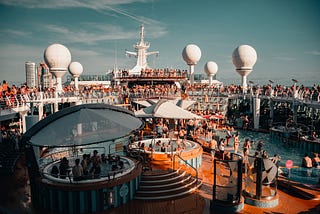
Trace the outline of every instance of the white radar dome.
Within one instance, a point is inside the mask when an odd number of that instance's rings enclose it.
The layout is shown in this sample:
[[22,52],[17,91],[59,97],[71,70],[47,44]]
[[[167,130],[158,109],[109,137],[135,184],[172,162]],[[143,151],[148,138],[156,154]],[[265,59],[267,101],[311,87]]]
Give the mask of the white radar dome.
[[45,51],[44,54],[44,59],[46,63],[52,71],[57,70],[63,70],[67,71],[69,65],[71,61],[71,54],[69,50],[64,46],[60,44],[53,44],[49,46],[48,46]]
[[185,62],[189,65],[195,65],[200,60],[201,56],[201,52],[200,48],[196,45],[192,44],[188,44],[183,50],[182,55]]
[[233,52],[232,57],[232,61],[237,70],[246,69],[252,69],[257,60],[257,54],[254,48],[248,45],[240,45],[240,46],[236,48]]
[[208,61],[204,66],[204,70],[207,75],[212,76],[216,74],[218,70],[218,66],[215,62],[211,61]]
[[75,77],[79,77],[83,72],[83,66],[78,62],[71,62],[69,66],[69,70],[70,74],[74,76]]

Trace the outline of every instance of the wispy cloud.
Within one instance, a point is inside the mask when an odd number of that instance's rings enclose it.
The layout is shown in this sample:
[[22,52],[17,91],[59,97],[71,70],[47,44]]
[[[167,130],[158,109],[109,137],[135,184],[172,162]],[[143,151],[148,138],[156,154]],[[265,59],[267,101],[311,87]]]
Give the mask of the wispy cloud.
[[135,3],[140,3],[138,2],[144,3],[151,2],[147,0],[94,0],[96,1],[89,0],[85,0],[81,1],[73,0],[58,1],[54,0],[0,0],[0,4],[11,6],[21,7],[28,8],[39,8],[50,9],[83,8],[91,9],[105,14],[107,10],[108,11],[112,11],[118,14],[129,18],[138,22],[143,23],[149,24],[156,23],[157,21],[146,17],[138,16],[127,11],[122,9],[120,9],[121,5],[125,5]]
[[295,61],[296,59],[297,58],[287,57],[281,56],[277,56],[272,58],[283,61]]
[[[46,31],[55,37],[55,39],[59,40],[63,39],[66,42],[71,43],[94,44],[101,41],[113,40],[118,39],[118,40],[123,39],[129,39],[134,37],[138,33],[134,32],[127,32],[123,31],[120,27],[114,26],[108,26],[104,25],[104,29],[101,28],[103,27],[96,24],[92,24],[88,30],[88,28],[84,28],[81,30],[75,29],[75,30],[60,26],[54,25],[49,25],[45,26]],[[87,25],[89,25],[88,22]]]
[[320,56],[320,51],[314,50],[312,51],[307,51],[303,53],[306,54],[311,55]]
[[23,37],[32,35],[32,32],[22,31],[17,30],[13,29],[2,29],[4,30],[0,30],[0,33],[3,35],[18,36],[23,36]]
[[[110,25],[95,23],[81,23],[82,27],[80,31],[78,27],[74,29],[56,25],[48,25],[44,27],[46,31],[52,35],[56,40],[62,39],[67,42],[70,43],[95,44],[102,41],[114,40],[133,39],[137,38],[138,34],[137,30],[128,31],[127,29],[123,29],[122,27],[114,25]],[[148,34],[148,38],[155,38],[160,37],[167,33],[166,28],[159,26],[149,30],[152,35]]]
[[17,60],[17,58],[22,59],[23,57],[22,62],[25,61],[30,60],[34,58],[41,58],[43,55],[44,49],[40,47],[24,45],[14,44],[2,44],[2,45],[0,49],[0,60],[3,59],[9,60],[7,59],[9,59],[13,61]]
[[75,0],[66,0],[62,1],[50,0],[0,0],[0,4],[2,4],[12,6],[17,6],[27,8],[49,8],[53,9],[60,8],[71,8],[76,7],[89,8],[98,10],[107,7],[114,5],[122,5],[134,3],[139,2],[149,2],[146,0],[94,0],[96,1],[88,0],[81,0],[83,1]]

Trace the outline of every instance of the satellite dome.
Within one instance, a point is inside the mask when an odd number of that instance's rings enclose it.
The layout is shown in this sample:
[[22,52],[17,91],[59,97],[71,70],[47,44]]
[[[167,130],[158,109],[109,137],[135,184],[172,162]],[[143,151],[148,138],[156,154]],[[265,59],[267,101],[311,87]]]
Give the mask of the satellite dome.
[[240,46],[236,48],[233,52],[232,57],[232,61],[237,70],[245,69],[249,69],[252,70],[252,68],[256,62],[257,60],[257,54],[254,48],[248,45],[240,45]]
[[182,55],[185,62],[189,65],[195,65],[200,60],[201,56],[201,52],[200,48],[196,45],[192,44],[188,44],[183,50]]
[[211,61],[208,61],[204,66],[204,70],[207,75],[212,76],[216,74],[218,70],[218,66],[215,62]]
[[60,44],[53,44],[49,46],[48,46],[45,51],[44,54],[44,59],[47,65],[49,66],[50,70],[67,70],[69,65],[71,61],[71,54],[69,50],[64,46]]
[[70,74],[76,77],[80,76],[82,74],[83,70],[83,66],[78,62],[71,62],[69,66],[69,70]]

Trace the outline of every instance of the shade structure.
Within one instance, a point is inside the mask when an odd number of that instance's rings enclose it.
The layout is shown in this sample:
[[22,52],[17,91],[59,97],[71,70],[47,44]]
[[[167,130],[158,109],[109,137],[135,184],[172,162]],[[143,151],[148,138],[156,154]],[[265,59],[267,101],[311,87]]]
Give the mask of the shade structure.
[[[176,99],[172,100],[167,100],[169,101],[184,109],[186,109],[193,105],[196,101],[192,100],[185,100],[179,99]],[[145,100],[141,100],[133,101],[133,102],[142,106],[147,107],[152,106],[152,105],[157,103],[160,100],[151,99],[147,99]]]
[[183,109],[172,102],[167,100],[160,100],[158,103],[135,112],[136,117],[147,118],[160,118],[179,119],[203,119],[203,118],[186,110]]
[[187,109],[191,106],[197,102],[193,100],[189,100],[177,99],[179,100],[174,100],[171,102],[175,103],[175,104],[183,109]]
[[53,147],[72,146],[76,146],[93,144],[115,140],[128,135],[137,130],[143,128],[144,124],[140,119],[135,117],[132,112],[122,108],[104,104],[84,104],[63,109],[51,115],[40,121],[28,130],[23,136],[29,144],[40,146]]

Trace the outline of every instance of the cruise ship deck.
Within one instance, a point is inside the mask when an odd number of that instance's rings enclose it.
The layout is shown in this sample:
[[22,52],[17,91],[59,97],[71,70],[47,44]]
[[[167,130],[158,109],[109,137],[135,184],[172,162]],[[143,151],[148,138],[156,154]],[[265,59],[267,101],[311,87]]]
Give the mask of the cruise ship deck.
[[[160,201],[152,201],[132,200],[127,204],[117,208],[112,209],[107,213],[152,213],[156,214],[165,213],[185,213],[196,214],[217,213],[213,211],[210,212],[210,201],[212,198],[213,173],[211,156],[207,153],[204,153],[202,165],[199,170],[199,174],[203,179],[202,188],[194,194],[179,199]],[[27,170],[24,164],[24,160],[23,156],[18,161],[13,175],[8,177],[1,177],[0,190],[0,213],[10,214],[19,213],[25,213],[30,214],[34,211],[31,207],[29,182],[28,179]],[[319,201],[320,197],[320,189],[311,189],[306,186],[301,186],[298,190],[315,196],[312,198],[308,198],[305,196],[299,195],[295,189],[285,189],[278,191],[279,197],[279,202],[278,206],[271,208],[260,208],[246,204],[240,213],[248,214],[261,213],[320,213],[320,205]],[[156,165],[153,171],[149,171],[148,173],[159,173],[159,165]]]

